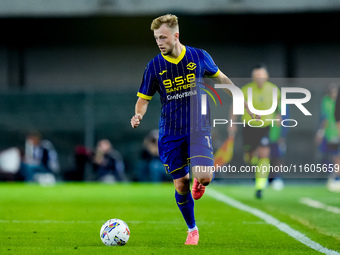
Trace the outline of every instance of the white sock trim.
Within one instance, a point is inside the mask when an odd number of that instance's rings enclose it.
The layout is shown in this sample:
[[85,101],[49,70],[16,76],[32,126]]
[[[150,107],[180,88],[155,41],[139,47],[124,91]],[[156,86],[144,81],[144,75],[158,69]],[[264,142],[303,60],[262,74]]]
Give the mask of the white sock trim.
[[198,227],[196,226],[192,228],[190,228],[189,227],[188,232],[192,232],[193,231],[198,230]]

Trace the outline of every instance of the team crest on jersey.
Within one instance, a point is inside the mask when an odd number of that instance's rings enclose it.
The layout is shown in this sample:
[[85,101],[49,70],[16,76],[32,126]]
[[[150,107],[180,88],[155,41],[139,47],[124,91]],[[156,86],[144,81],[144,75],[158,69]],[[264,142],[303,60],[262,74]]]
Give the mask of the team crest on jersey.
[[191,62],[187,64],[187,69],[192,70],[196,69],[196,64],[192,62]]

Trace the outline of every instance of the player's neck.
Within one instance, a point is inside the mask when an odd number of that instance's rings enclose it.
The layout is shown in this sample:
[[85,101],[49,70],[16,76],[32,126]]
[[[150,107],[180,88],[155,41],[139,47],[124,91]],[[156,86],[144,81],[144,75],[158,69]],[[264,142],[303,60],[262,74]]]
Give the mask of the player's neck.
[[177,58],[179,57],[182,52],[184,46],[179,42],[178,43],[175,47],[173,51],[169,56],[176,59]]

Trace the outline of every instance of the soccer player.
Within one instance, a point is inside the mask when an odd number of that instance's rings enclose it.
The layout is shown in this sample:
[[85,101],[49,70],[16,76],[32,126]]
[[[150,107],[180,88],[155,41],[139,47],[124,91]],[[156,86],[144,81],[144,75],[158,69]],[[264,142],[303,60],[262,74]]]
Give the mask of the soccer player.
[[[144,72],[143,80],[138,93],[138,99],[135,106],[135,114],[131,119],[131,124],[134,129],[139,126],[147,110],[148,104],[156,92],[160,93],[162,107],[159,125],[159,154],[166,171],[172,176],[175,188],[175,199],[188,227],[188,234],[185,245],[198,245],[199,235],[194,216],[194,199],[199,199],[204,194],[205,188],[212,180],[212,172],[208,170],[214,163],[211,141],[211,133],[209,109],[208,103],[206,114],[202,114],[201,103],[201,98],[204,93],[203,77],[213,77],[216,83],[225,84],[233,84],[229,78],[220,71],[210,56],[206,51],[181,44],[179,38],[179,31],[178,18],[174,15],[168,14],[154,19],[151,26],[158,48],[162,52],[149,62]],[[195,179],[190,193],[189,169],[190,163]],[[245,101],[245,109],[251,114],[246,103]],[[225,91],[231,96],[230,90]]]
[[[266,119],[281,119],[281,116],[274,112],[273,114],[267,115],[261,117],[261,121],[251,123],[251,126],[248,125],[248,121],[251,120],[251,116],[246,113],[242,116],[242,120],[246,123],[242,130],[243,132],[244,156],[244,160],[247,164],[258,166],[257,171],[255,174],[255,187],[256,191],[255,195],[257,199],[262,199],[262,193],[266,186],[268,181],[269,171],[263,171],[264,168],[269,170],[270,162],[270,141],[269,136],[270,126],[272,125],[272,121],[266,121]],[[252,89],[253,107],[258,110],[267,110],[271,108],[273,95],[273,88],[277,88],[278,103],[280,98],[280,92],[276,85],[268,81],[269,75],[266,66],[262,64],[255,67],[252,71],[252,77],[253,81],[241,88],[246,101],[248,101],[248,88]],[[236,134],[237,129],[237,125],[230,125],[227,131],[231,134]],[[232,122],[236,122],[238,116],[230,114]],[[273,125],[277,125],[276,121]]]
[[[336,100],[338,93],[338,89],[337,84],[331,83],[327,89],[327,93],[322,97],[321,108],[321,115],[319,127],[316,134],[316,141],[319,146],[319,149],[322,154],[322,163],[333,164],[340,164],[340,159],[339,136],[336,118],[335,114],[336,108]],[[331,191],[340,192],[340,181],[336,179],[338,179],[339,174],[335,172],[331,172],[327,184],[327,188]]]

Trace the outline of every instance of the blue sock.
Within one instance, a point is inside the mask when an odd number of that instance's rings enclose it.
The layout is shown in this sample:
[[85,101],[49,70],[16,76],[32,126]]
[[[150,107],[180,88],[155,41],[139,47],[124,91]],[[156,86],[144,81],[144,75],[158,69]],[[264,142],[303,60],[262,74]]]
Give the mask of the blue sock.
[[176,202],[181,212],[188,227],[189,228],[193,228],[196,226],[194,212],[194,201],[193,199],[190,190],[188,193],[184,194],[179,194],[176,190],[175,193]]

